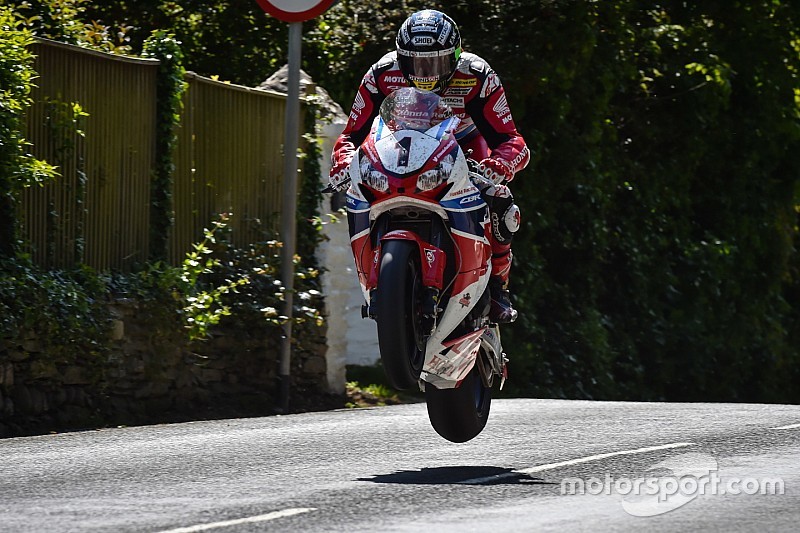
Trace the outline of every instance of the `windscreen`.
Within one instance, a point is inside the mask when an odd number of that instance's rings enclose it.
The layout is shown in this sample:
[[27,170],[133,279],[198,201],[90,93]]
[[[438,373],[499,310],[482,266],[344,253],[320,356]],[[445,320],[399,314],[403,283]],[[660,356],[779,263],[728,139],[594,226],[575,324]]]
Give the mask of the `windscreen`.
[[453,115],[451,108],[442,101],[441,97],[432,92],[410,87],[397,89],[385,99],[380,108],[380,115],[384,123],[393,131],[408,129],[420,131],[424,131],[448,118]]

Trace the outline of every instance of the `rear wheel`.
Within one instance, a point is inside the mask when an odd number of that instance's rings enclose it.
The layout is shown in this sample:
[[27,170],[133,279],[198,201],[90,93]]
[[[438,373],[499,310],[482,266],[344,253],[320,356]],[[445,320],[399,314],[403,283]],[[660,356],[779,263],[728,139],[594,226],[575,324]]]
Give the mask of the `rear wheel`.
[[418,250],[414,243],[400,240],[391,240],[383,243],[379,281],[376,293],[376,319],[381,360],[389,382],[394,388],[402,390],[416,386],[424,362],[425,350],[425,338],[422,325],[422,312],[423,292]]
[[488,419],[491,403],[492,391],[491,387],[486,385],[481,377],[479,369],[481,354],[479,360],[457,388],[449,389],[439,389],[429,383],[426,383],[425,393],[429,418],[432,426],[439,435],[452,442],[466,442],[478,435],[484,428]]

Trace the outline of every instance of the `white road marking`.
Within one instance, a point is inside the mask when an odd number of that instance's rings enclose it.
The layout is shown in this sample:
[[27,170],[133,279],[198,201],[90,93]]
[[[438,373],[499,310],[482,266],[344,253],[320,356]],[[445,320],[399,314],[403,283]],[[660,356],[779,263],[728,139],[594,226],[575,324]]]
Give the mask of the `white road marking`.
[[506,473],[460,481],[459,484],[477,484],[495,481],[512,477],[517,477],[521,474],[528,474],[555,469],[561,467],[584,463],[621,455],[628,455],[691,446],[695,443],[682,442],[642,448],[612,452],[584,457],[561,462],[546,464]]
[[783,426],[771,428],[772,429],[776,430],[780,430],[795,429],[800,428],[800,423],[796,424],[794,424]]
[[231,520],[185,527],[161,531],[160,533],[193,533],[244,524],[263,522],[310,512],[316,510],[315,508],[292,508],[261,515]]

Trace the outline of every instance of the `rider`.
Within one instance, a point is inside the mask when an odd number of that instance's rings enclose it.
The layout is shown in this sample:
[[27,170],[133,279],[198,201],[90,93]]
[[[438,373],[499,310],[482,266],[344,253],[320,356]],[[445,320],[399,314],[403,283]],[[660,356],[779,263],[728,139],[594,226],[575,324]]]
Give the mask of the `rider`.
[[460,33],[454,21],[444,13],[434,10],[424,10],[412,14],[401,26],[396,39],[396,51],[389,52],[370,68],[362,80],[345,128],[333,147],[330,185],[338,191],[348,187],[347,169],[358,147],[365,139],[385,97],[398,88],[412,86],[439,94],[462,121],[456,133],[457,140],[468,157],[479,162],[478,171],[495,185],[478,184],[489,207],[492,229],[489,239],[492,247],[492,273],[489,284],[491,296],[490,320],[500,323],[514,322],[518,312],[513,308],[507,286],[512,258],[510,242],[520,223],[519,211],[506,184],[529,163],[530,151],[514,124],[503,87],[497,75],[483,59],[472,53],[462,52]]

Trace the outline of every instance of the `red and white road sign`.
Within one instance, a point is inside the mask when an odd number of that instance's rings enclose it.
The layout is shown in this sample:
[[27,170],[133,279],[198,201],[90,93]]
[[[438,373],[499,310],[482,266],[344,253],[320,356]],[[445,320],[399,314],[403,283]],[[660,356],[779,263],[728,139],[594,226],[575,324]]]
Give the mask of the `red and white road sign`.
[[300,22],[312,19],[322,14],[334,4],[337,0],[256,0],[260,7],[268,14],[276,18],[285,22]]

